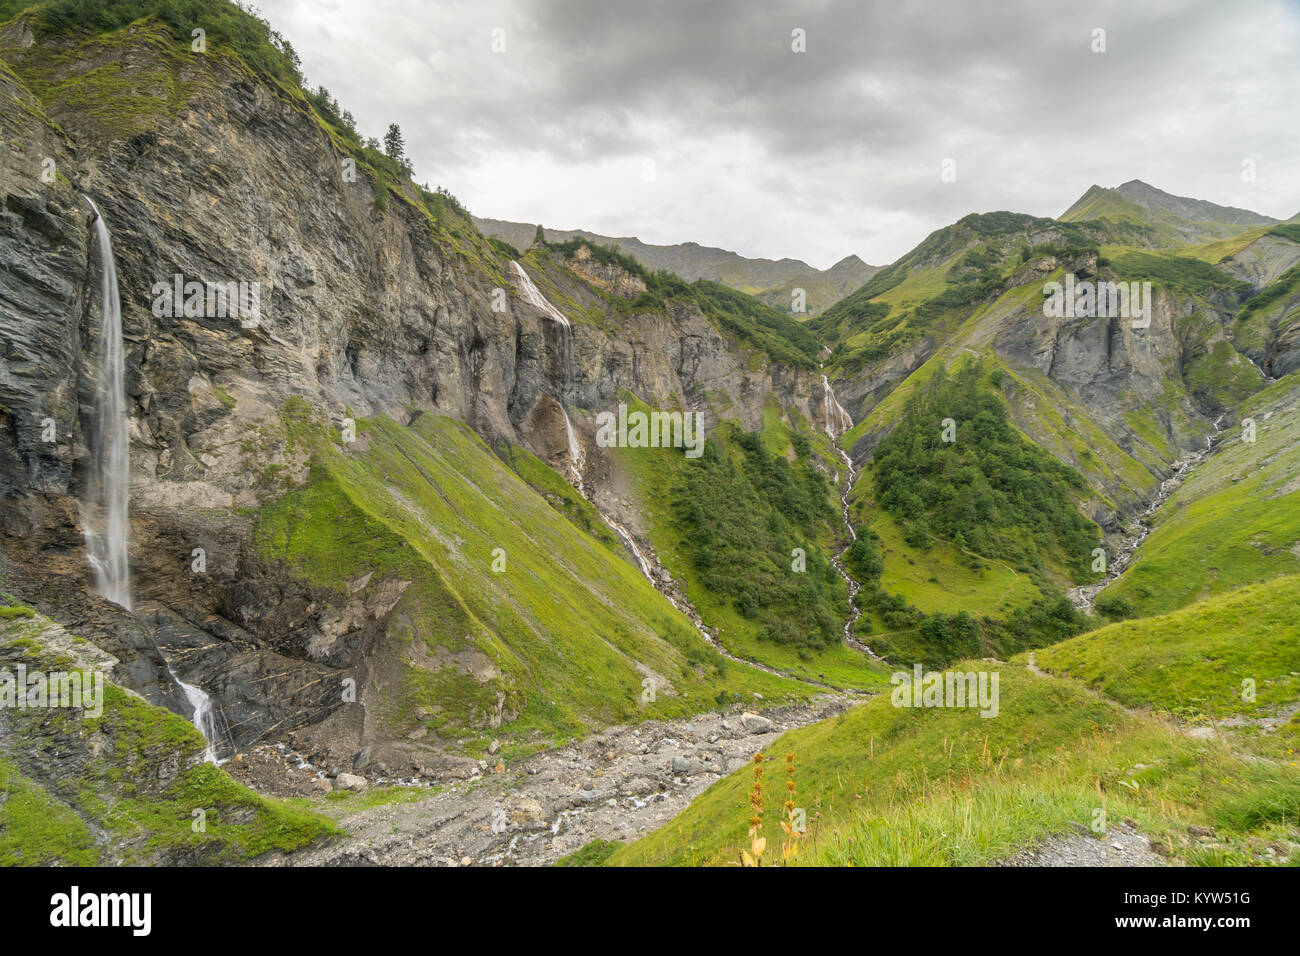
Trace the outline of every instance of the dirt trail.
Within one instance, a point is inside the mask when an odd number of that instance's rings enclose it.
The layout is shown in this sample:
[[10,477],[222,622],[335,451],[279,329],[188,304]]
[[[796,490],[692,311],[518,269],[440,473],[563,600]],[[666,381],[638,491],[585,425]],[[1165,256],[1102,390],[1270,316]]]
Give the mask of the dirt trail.
[[1074,867],[1081,866],[1132,867],[1139,866],[1162,867],[1171,865],[1169,860],[1154,849],[1151,841],[1130,824],[1124,823],[1108,829],[1104,834],[1093,834],[1080,826],[1075,832],[1049,838],[993,864],[999,867]]
[[[1300,704],[1266,717],[1229,717],[1211,718],[1209,725],[1193,725],[1145,708],[1124,705],[1079,681],[1080,685],[1095,698],[1120,707],[1128,716],[1158,721],[1177,733],[1193,739],[1222,738],[1220,728],[1254,727],[1269,731],[1275,730],[1290,721],[1300,709]],[[1027,656],[1026,669],[1038,677],[1061,677],[1037,667],[1035,655],[1032,651]],[[1242,755],[1249,759],[1254,759],[1248,755]]]

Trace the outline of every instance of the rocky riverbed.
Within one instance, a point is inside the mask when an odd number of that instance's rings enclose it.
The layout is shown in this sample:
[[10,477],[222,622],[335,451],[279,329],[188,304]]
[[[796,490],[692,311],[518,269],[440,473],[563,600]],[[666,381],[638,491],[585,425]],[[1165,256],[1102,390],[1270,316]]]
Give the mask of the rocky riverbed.
[[[784,731],[825,719],[846,710],[854,700],[829,694],[804,705],[778,707],[761,712],[708,713],[684,720],[656,721],[608,729],[571,746],[535,754],[499,771],[490,762],[482,775],[432,788],[427,797],[413,797],[406,787],[389,802],[341,814],[340,824],[348,835],[316,849],[267,861],[273,865],[482,865],[487,866],[548,865],[597,839],[632,840],[665,824],[718,779],[740,767],[772,745]],[[287,754],[278,763],[265,751],[254,758],[231,761],[226,768],[246,782],[287,795],[302,795],[324,789],[318,770]],[[328,785],[368,788],[378,782],[341,774]]]

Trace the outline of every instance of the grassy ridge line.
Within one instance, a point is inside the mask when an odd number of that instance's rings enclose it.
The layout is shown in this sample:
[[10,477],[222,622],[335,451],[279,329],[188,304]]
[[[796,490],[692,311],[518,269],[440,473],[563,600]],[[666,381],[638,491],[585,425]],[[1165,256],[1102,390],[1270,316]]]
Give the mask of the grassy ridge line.
[[[1300,699],[1300,590],[1300,574],[1245,587],[1162,616],[1118,623],[1067,640],[1035,653],[1040,668],[1073,677],[1124,705],[1158,710],[1186,720],[1205,721],[1211,718],[1271,716]],[[1247,680],[1254,682],[1254,701],[1243,698],[1243,684]]]
[[[835,865],[971,865],[991,862],[1076,823],[1087,827],[1100,806],[1111,822],[1128,817],[1190,863],[1258,862],[1266,842],[1300,843],[1300,773],[1296,770],[1295,722],[1280,732],[1273,758],[1242,754],[1248,742],[1234,738],[1196,740],[1154,716],[1128,712],[1071,677],[1030,674],[1019,657],[1008,663],[970,661],[954,669],[999,671],[1000,712],[987,720],[973,710],[897,708],[885,694],[828,721],[787,733],[768,750],[772,760],[795,754],[796,805],[807,809],[810,834],[796,862]],[[1300,579],[1286,579],[1207,601],[1174,617],[1109,626],[1036,653],[1041,666],[1076,667],[1089,682],[1140,705],[1164,706],[1175,687],[1216,689],[1201,695],[1225,714],[1241,668],[1256,676],[1262,712],[1295,705],[1300,694],[1297,624],[1284,616],[1294,607]],[[752,771],[744,767],[718,783],[663,828],[611,853],[610,865],[734,865],[746,837]],[[1220,847],[1199,848],[1185,839],[1189,824],[1215,826]],[[782,836],[771,818],[780,796],[769,796],[765,830],[770,846],[778,846]],[[1243,619],[1254,622],[1247,633],[1237,629]]]

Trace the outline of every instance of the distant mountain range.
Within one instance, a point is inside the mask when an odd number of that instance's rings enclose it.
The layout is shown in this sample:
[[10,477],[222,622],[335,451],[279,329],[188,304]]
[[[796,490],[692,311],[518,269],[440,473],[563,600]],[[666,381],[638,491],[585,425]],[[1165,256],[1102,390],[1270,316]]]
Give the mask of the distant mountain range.
[[[633,237],[611,237],[584,230],[567,230],[544,228],[547,241],[560,243],[580,236],[602,245],[612,246],[632,256],[649,269],[669,271],[688,281],[707,279],[753,295],[768,305],[781,311],[792,312],[793,292],[800,287],[805,291],[807,316],[815,315],[866,283],[881,267],[868,264],[855,255],[847,256],[828,269],[820,270],[800,260],[787,258],[776,260],[745,257],[731,251],[690,242],[667,245],[650,244]],[[523,251],[533,242],[537,228],[535,224],[474,217],[475,223],[483,234],[498,238]]]

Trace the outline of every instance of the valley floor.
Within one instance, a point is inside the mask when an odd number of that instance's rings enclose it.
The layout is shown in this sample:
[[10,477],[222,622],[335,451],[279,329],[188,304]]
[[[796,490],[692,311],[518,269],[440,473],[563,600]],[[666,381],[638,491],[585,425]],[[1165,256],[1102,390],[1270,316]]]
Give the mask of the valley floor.
[[[377,788],[362,794],[336,792],[308,800],[311,807],[336,818],[347,834],[323,846],[267,861],[279,865],[549,865],[597,840],[630,840],[665,825],[717,780],[744,765],[775,742],[785,731],[824,720],[847,709],[854,701],[849,697],[826,695],[805,706],[778,707],[759,713],[704,713],[693,718],[609,728],[581,742],[531,756],[508,770],[429,790],[406,787]],[[232,761],[225,768],[252,785],[286,794],[309,789],[317,771],[287,766],[273,784],[264,767],[254,776]]]

